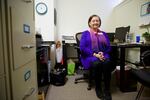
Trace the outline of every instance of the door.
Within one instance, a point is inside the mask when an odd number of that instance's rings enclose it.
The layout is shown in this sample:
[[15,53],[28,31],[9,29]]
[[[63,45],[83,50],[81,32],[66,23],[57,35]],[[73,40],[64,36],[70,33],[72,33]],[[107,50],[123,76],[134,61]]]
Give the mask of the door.
[[34,0],[7,0],[8,2],[7,7],[8,33],[9,47],[9,51],[11,79],[12,96],[12,100],[37,100],[37,94],[38,90],[37,85],[37,78],[36,61],[35,35],[34,8]]

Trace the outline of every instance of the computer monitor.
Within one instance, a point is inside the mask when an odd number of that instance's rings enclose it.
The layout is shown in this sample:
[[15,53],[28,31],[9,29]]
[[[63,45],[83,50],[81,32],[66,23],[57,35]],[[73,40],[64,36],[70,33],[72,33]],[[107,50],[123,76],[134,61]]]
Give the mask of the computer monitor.
[[120,27],[116,28],[115,33],[115,39],[116,39],[120,42],[125,42],[127,32],[131,31],[130,30],[130,26],[126,26],[128,27]]

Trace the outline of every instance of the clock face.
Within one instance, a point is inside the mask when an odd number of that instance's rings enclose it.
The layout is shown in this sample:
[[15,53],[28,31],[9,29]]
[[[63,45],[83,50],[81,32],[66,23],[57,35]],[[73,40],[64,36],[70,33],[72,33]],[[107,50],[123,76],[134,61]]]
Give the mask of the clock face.
[[47,5],[44,3],[41,2],[36,5],[36,10],[38,14],[43,15],[47,13]]

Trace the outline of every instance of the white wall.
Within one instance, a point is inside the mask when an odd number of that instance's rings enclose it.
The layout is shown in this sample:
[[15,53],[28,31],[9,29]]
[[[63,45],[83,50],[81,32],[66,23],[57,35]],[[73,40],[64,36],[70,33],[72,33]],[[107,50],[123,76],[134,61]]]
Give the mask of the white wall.
[[[89,16],[93,15],[91,14],[96,14],[100,16],[102,20],[102,24],[101,29],[105,31],[114,31],[113,27],[112,29],[113,24],[110,24],[111,20],[112,20],[114,20],[111,18],[112,11],[114,6],[118,4],[120,0],[57,0],[57,30],[58,38],[61,39],[61,35],[73,35],[78,32],[82,31],[88,28],[88,24],[87,24]],[[112,19],[110,20],[109,20],[110,18]]]
[[36,8],[36,4],[40,2],[43,2],[47,4],[48,8],[48,12],[44,15],[40,15],[36,13],[36,9],[35,12],[35,23],[36,31],[37,31],[42,34],[43,40],[46,41],[54,41],[55,37],[54,34],[55,36],[54,25],[54,0],[35,0],[35,6]]

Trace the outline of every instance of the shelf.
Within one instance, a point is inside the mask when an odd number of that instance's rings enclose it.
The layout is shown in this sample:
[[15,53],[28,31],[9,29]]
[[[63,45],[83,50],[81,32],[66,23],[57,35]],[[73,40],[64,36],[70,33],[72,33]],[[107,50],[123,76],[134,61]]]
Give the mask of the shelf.
[[150,23],[149,24],[145,24],[138,26],[142,28],[149,27],[150,27]]

